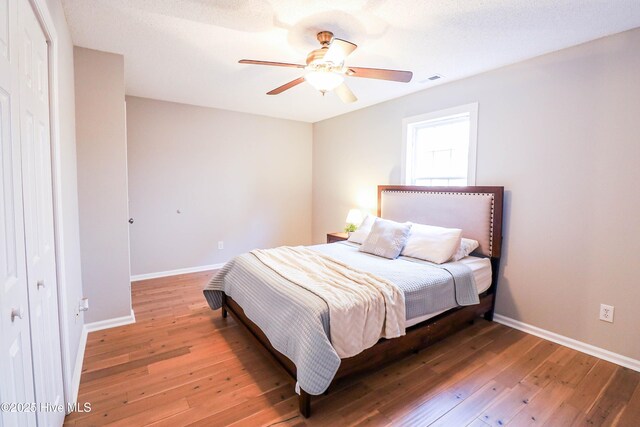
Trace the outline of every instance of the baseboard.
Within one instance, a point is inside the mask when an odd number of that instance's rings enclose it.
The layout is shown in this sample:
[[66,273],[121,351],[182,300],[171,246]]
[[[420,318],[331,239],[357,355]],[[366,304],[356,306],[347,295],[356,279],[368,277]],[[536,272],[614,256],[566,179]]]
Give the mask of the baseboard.
[[133,309],[131,309],[131,314],[128,316],[126,316],[88,323],[84,326],[87,330],[87,332],[92,332],[115,327],[122,326],[130,324],[135,323],[135,315]]
[[224,266],[225,263],[218,263],[216,264],[206,265],[202,266],[179,269],[159,272],[135,275],[130,276],[131,282],[136,281],[152,279],[173,276],[183,274],[193,273],[206,271],[218,269]]
[[87,326],[83,325],[80,339],[74,368],[72,377],[71,388],[71,398],[70,402],[77,402],[80,382],[82,371],[84,355],[86,347],[88,332]]
[[82,331],[79,343],[71,385],[71,398],[70,402],[77,402],[84,357],[88,334],[92,332],[135,323],[135,314],[132,308],[130,315],[96,322],[87,323],[83,325]]
[[633,359],[629,357],[576,340],[526,323],[504,316],[495,313],[493,320],[504,325],[511,327],[570,348],[619,365],[636,371],[640,372],[640,360]]

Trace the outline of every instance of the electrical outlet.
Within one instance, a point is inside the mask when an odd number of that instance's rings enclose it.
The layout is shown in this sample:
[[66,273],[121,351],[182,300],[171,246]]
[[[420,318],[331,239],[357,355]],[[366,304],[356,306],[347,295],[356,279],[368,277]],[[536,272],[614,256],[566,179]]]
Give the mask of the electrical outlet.
[[219,250],[223,250],[224,248],[224,242],[222,241],[218,241],[218,248]]
[[605,304],[601,304],[600,307],[600,313],[599,318],[600,320],[613,323],[614,315],[614,306],[607,305]]

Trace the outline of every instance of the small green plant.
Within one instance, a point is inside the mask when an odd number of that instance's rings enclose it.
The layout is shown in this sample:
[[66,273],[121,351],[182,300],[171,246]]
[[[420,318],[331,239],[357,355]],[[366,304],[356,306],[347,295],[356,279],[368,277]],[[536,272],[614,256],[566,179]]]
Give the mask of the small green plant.
[[356,225],[351,223],[352,224],[347,224],[347,226],[345,228],[345,232],[349,233],[357,230],[357,226]]

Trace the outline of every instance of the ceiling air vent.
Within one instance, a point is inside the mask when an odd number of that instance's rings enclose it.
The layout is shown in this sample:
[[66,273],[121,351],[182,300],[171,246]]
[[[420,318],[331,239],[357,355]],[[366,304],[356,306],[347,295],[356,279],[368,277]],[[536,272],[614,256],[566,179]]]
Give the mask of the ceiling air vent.
[[443,78],[443,76],[438,74],[434,74],[418,82],[424,84],[424,83],[428,83],[430,82],[439,80]]

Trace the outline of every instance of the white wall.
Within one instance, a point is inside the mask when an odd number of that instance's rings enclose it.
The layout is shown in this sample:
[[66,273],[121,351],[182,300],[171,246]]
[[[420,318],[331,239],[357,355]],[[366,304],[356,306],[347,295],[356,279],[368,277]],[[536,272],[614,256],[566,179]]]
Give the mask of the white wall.
[[[326,232],[341,230],[349,207],[375,208],[377,184],[400,184],[402,118],[478,101],[479,105],[477,185],[505,185],[506,197],[503,254],[496,311],[503,315],[640,360],[639,328],[640,276],[640,194],[636,186],[640,176],[640,28],[437,87],[315,124],[313,128],[313,241],[323,242]],[[599,303],[615,305],[615,323],[609,324],[598,320]]]
[[127,204],[127,175],[124,82],[124,57],[120,55],[76,47],[74,51],[75,78],[76,127],[80,224],[80,236],[82,248],[82,272],[85,295],[90,300],[90,308],[84,317],[88,323],[131,315],[131,306],[129,260],[128,209]]
[[[131,268],[134,275],[154,273],[226,262],[234,256],[252,249],[285,245],[309,244],[311,240],[311,124],[248,114],[127,96],[127,120],[130,212],[135,221],[131,228]],[[224,250],[218,250],[217,241],[224,241]]]
[[57,238],[62,244],[57,250],[57,261],[60,274],[58,283],[59,293],[66,304],[60,307],[61,326],[65,332],[66,340],[63,344],[65,371],[67,385],[71,386],[71,379],[75,366],[84,321],[83,314],[77,311],[78,304],[83,295],[80,256],[79,223],[78,208],[75,124],[73,45],[60,0],[46,0],[46,6],[54,24],[57,40],[54,44],[56,61],[54,79],[51,86],[57,86],[57,100],[51,100],[58,103],[58,122],[52,122],[52,129],[59,134],[58,146],[54,147],[53,154],[57,159],[56,168],[58,172],[56,183],[60,190],[60,197],[55,209],[62,219],[57,229]]

